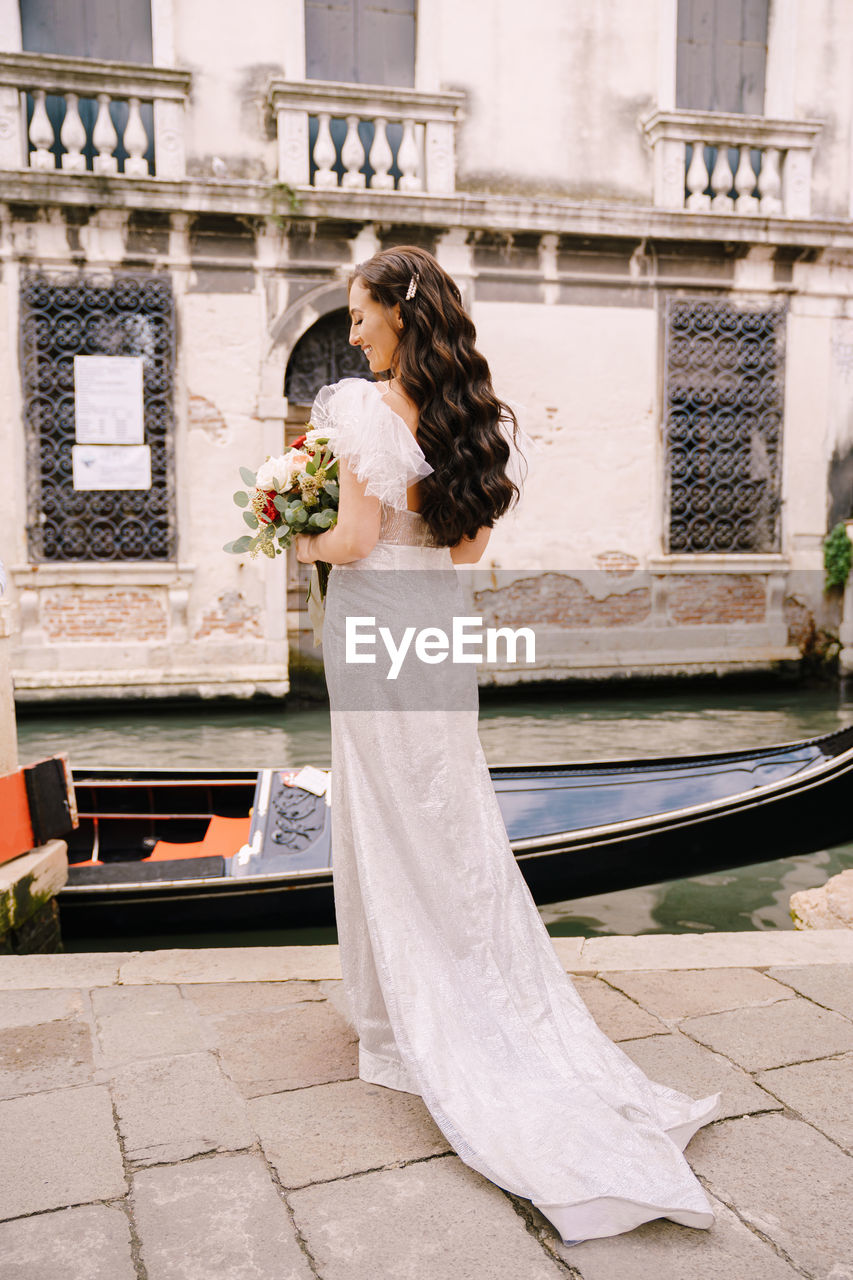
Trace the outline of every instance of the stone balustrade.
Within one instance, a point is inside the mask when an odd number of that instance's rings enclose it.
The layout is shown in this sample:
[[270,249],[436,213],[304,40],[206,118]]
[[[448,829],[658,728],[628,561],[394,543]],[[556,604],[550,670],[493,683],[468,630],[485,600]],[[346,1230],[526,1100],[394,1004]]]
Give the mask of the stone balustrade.
[[455,134],[465,95],[454,92],[427,93],[405,88],[394,88],[318,81],[290,82],[275,80],[269,87],[269,102],[277,122],[279,180],[293,187],[335,188],[449,194],[455,191]]
[[815,140],[823,125],[817,120],[776,120],[758,116],[682,110],[655,111],[641,121],[641,127],[652,150],[654,166],[654,204],[658,207],[688,211],[805,218],[811,216],[812,165]]
[[0,58],[0,170],[32,169],[41,171],[90,172],[134,178],[182,179],[185,175],[185,139],[184,116],[191,78],[188,72],[150,66],[30,53],[1,53]]

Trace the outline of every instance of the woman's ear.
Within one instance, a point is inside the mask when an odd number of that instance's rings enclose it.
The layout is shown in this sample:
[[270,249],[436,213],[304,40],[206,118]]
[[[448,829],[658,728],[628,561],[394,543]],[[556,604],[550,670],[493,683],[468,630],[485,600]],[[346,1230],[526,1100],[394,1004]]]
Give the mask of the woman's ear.
[[394,327],[397,331],[401,331],[405,325],[401,314],[399,301],[393,305],[391,310],[392,322]]

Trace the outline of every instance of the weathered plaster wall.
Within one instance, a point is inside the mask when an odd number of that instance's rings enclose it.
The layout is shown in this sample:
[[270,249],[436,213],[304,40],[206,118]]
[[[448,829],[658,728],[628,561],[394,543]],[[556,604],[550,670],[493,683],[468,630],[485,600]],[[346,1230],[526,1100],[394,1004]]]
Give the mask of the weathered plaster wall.
[[530,478],[523,505],[496,526],[485,558],[506,567],[529,564],[541,568],[596,568],[601,554],[620,550],[641,560],[660,551],[660,494],[658,435],[655,419],[656,353],[656,317],[652,309],[530,305],[514,303],[477,303],[473,312],[480,348],[489,360],[498,392],[526,406],[526,427],[541,445],[531,456]]

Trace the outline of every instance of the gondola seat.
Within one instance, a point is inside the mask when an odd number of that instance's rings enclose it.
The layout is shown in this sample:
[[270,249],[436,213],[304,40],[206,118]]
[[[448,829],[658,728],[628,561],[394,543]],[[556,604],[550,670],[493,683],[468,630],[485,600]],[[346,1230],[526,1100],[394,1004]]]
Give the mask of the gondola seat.
[[185,843],[158,840],[149,855],[140,861],[152,861],[182,859],[201,857],[220,856],[226,859],[233,856],[249,839],[251,817],[232,818],[214,815],[211,819],[202,841]]

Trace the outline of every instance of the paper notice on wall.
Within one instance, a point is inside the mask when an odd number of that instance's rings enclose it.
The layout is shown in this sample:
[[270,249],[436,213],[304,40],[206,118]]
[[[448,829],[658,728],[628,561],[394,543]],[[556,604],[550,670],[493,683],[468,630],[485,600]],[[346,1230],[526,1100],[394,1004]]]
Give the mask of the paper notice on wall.
[[143,361],[141,357],[97,356],[77,356],[74,361],[75,413],[76,440],[80,444],[108,444],[141,445],[144,440],[143,386]]
[[146,490],[151,488],[151,470],[150,449],[148,445],[77,445],[72,446],[73,486],[74,490]]

